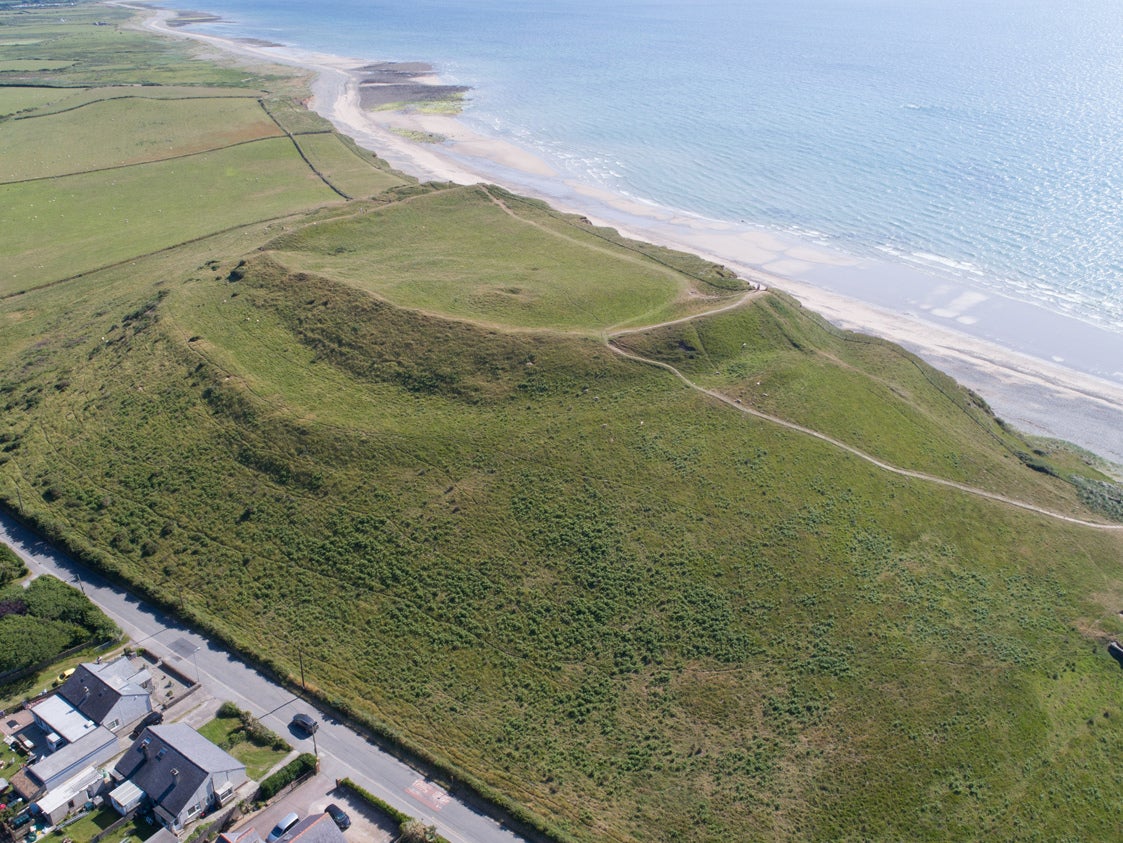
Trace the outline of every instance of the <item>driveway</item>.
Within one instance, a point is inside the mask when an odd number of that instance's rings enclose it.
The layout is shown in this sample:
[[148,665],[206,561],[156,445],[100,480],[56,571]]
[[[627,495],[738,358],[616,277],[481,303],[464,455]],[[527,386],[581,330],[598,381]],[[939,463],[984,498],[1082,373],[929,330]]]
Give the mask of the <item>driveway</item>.
[[344,834],[344,838],[355,843],[390,843],[399,836],[396,824],[364,802],[354,797],[350,790],[336,787],[334,779],[321,772],[289,794],[279,799],[260,812],[241,821],[233,830],[239,831],[253,826],[263,839],[281,818],[291,812],[295,812],[302,818],[324,812],[325,807],[330,803],[336,804],[348,814],[352,822],[351,826]]

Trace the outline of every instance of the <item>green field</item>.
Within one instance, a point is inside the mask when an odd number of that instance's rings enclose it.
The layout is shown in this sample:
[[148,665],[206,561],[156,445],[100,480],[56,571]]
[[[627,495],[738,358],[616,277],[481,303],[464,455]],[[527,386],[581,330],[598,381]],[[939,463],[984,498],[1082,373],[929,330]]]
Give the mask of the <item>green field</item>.
[[0,185],[0,227],[6,235],[0,246],[0,294],[24,290],[255,220],[285,215],[335,198],[334,194],[306,167],[288,138],[277,138],[175,160],[133,166],[125,169],[61,177],[53,180]]
[[[87,561],[291,678],[303,653],[311,690],[561,839],[587,841],[1110,839],[1118,836],[1122,675],[1103,644],[1123,632],[1123,534],[1070,523],[881,468],[841,447],[742,410],[799,423],[895,465],[1101,523],[1110,508],[1079,490],[1080,481],[1119,494],[1089,457],[1028,441],[995,419],[980,399],[894,345],[835,330],[779,293],[752,293],[730,273],[697,258],[638,243],[493,187],[418,186],[350,147],[284,97],[300,83],[240,68],[250,100],[224,104],[236,117],[259,98],[293,135],[178,159],[1,188],[0,301],[0,500]],[[58,84],[112,84],[103,28],[71,29],[47,12],[20,14],[20,27],[45,43],[79,48]],[[185,59],[188,48],[118,31],[139,53],[121,60],[121,81],[145,72],[210,89],[229,70]],[[177,132],[176,109],[214,107],[156,95],[139,106],[85,105],[65,117],[150,114],[175,145],[199,142],[198,127]],[[727,396],[720,402],[654,365],[622,357],[605,340]],[[325,178],[355,201],[334,194],[296,152],[295,141]],[[56,116],[0,122],[4,134]],[[689,314],[693,321],[622,333]],[[45,133],[43,160],[62,160]],[[700,317],[745,295],[740,307]],[[124,12],[79,6],[85,16]]]
[[278,135],[282,133],[254,98],[189,99],[168,101],[139,98],[114,98],[56,114],[15,120],[0,133],[0,183],[49,177],[174,158]]
[[16,113],[41,107],[53,102],[70,93],[64,90],[53,90],[45,88],[0,87],[0,118]]
[[372,197],[398,185],[404,184],[406,180],[387,170],[370,166],[371,155],[358,150],[334,133],[305,134],[298,138],[298,143],[312,165],[335,187],[349,197],[358,198]]

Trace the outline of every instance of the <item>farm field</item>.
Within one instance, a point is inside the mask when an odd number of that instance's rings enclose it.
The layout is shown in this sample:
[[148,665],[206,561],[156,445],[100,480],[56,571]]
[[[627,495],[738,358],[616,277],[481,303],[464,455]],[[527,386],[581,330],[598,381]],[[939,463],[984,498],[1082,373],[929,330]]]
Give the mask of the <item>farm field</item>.
[[30,88],[0,87],[0,118],[23,111],[35,109],[49,104],[71,93],[64,90],[56,90],[41,88]]
[[66,176],[50,180],[0,185],[0,224],[6,235],[0,247],[0,294],[24,290],[249,222],[288,214],[334,199],[334,193],[307,168],[288,138],[275,138],[171,161],[135,165],[125,169]]
[[[289,677],[303,654],[310,690],[564,841],[1112,838],[1121,805],[1119,670],[1103,643],[1123,633],[1123,537],[884,470],[841,447],[741,411],[752,407],[815,429],[889,462],[1095,522],[1107,522],[1117,488],[1090,461],[1002,426],[979,399],[896,347],[834,330],[778,293],[752,293],[736,310],[701,316],[747,295],[748,285],[701,259],[634,242],[493,187],[420,186],[355,151],[286,97],[302,83],[275,70],[238,68],[247,97],[222,104],[244,129],[259,98],[345,198],[327,187],[284,136],[111,171],[1,187],[0,312],[0,500],[87,561]],[[174,145],[188,147],[205,133],[178,129],[177,109],[216,107],[182,100],[184,87],[211,90],[230,70],[188,58],[188,49],[112,27],[52,26],[49,12],[19,16],[42,57],[73,48],[76,65],[38,81],[106,87],[152,73],[180,93],[147,99],[136,111],[97,101],[53,117],[0,121],[0,136],[25,122],[150,113]],[[742,405],[723,404],[655,365],[622,357],[615,348],[669,365]],[[108,63],[114,37],[138,51],[116,69]],[[77,14],[124,20],[121,9],[79,6]],[[96,221],[116,203],[131,223]],[[140,141],[105,151],[119,157],[144,153]],[[1093,501],[1073,476],[1105,492]],[[688,314],[699,319],[643,329]]]
[[46,116],[27,116],[11,121],[0,135],[0,184],[164,160],[281,135],[281,131],[254,98],[234,98],[163,100],[119,96]]

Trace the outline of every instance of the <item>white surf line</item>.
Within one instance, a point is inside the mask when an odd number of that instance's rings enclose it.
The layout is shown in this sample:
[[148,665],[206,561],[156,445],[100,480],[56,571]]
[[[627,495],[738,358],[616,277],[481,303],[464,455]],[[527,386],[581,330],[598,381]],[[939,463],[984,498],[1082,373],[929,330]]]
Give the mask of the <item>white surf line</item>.
[[[723,403],[743,413],[818,439],[855,456],[887,472],[901,476],[933,483],[1058,520],[1093,529],[1115,531],[1123,530],[1123,524],[1110,524],[1089,521],[1055,512],[1032,504],[965,484],[917,471],[901,468],[882,461],[873,456],[818,431],[747,406],[719,392],[705,388],[693,382],[679,370],[670,364],[636,355],[613,345],[611,336],[607,343],[608,348],[622,357],[667,370],[689,387]],[[674,321],[681,322],[707,314],[701,314]],[[633,333],[643,329],[630,329],[616,334]]]

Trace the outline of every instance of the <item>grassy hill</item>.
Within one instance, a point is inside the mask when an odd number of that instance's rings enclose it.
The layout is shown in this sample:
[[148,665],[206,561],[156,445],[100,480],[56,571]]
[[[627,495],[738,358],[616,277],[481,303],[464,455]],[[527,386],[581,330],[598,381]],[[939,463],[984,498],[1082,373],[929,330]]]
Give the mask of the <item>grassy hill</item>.
[[[327,700],[390,733],[486,793],[520,807],[561,838],[587,840],[1109,838],[1120,814],[1120,672],[1102,643],[1123,631],[1122,535],[1039,515],[948,487],[891,473],[840,447],[740,410],[749,407],[818,430],[883,461],[1093,521],[1106,521],[1068,476],[1103,485],[1107,478],[1066,451],[1051,455],[994,420],[982,401],[895,346],[835,330],[778,293],[756,294],[724,313],[630,333],[620,332],[734,304],[746,285],[699,259],[635,243],[494,188],[412,185],[282,100],[292,82],[256,72],[244,84],[162,42],[122,34],[179,94],[145,99],[142,109],[179,149],[198,143],[208,114],[246,142],[182,158],[203,181],[232,153],[277,178],[267,200],[247,192],[225,218],[204,198],[176,194],[172,224],[91,253],[84,223],[58,222],[55,249],[35,258],[36,222],[13,214],[10,265],[24,267],[0,305],[0,498],[87,558],[290,675],[302,652],[309,680]],[[10,13],[1,28],[23,26],[40,40],[35,55],[0,46],[0,58],[76,61],[37,80],[82,83],[88,106],[48,114],[60,101],[20,94],[0,102],[32,109],[0,123],[0,145],[27,120],[124,118],[99,92],[112,89],[110,70],[75,58],[76,23],[59,27],[57,51],[47,16]],[[171,166],[144,157],[138,140],[84,153],[83,166],[124,168],[45,180],[39,190],[73,190],[84,208],[114,201],[106,173],[128,174],[138,202],[177,188]],[[661,368],[621,357],[604,340],[674,368],[741,406],[716,401]],[[184,89],[245,84],[245,98],[185,102]],[[196,109],[189,132],[175,130],[180,109]],[[71,18],[124,13],[81,5]],[[62,160],[59,149],[42,149],[38,167]]]

